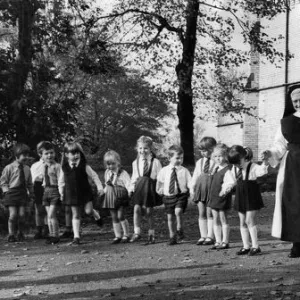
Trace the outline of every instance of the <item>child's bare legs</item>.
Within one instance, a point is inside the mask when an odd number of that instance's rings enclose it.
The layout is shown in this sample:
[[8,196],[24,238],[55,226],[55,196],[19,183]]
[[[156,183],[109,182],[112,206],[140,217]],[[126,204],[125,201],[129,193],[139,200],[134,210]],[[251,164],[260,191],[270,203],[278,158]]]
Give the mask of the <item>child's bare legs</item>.
[[181,231],[183,229],[182,218],[183,211],[182,208],[178,207],[176,207],[175,210],[176,221],[177,227],[177,231]]
[[222,228],[222,243],[228,244],[229,242],[229,236],[230,228],[228,222],[227,215],[227,211],[220,210],[219,212],[220,220]]
[[45,224],[44,208],[42,204],[39,204],[35,203],[35,221],[37,229],[37,234],[35,235],[39,238],[42,237],[42,231]]
[[255,210],[253,211],[247,211],[246,213],[246,217],[245,221],[248,227],[248,229],[250,233],[252,245],[252,248],[256,248],[255,249],[259,248],[258,242],[257,231],[256,220],[255,222],[256,213],[257,211]]
[[246,222],[246,214],[239,212],[240,226],[240,230],[243,244],[243,248],[246,249],[250,249],[250,240],[248,228]]
[[24,206],[20,206],[18,209],[18,239],[19,241],[23,241],[25,237],[24,236],[23,231],[25,223],[25,208]]
[[81,217],[80,212],[80,207],[78,206],[71,206],[72,216],[72,224],[74,236],[74,239],[79,239],[80,237],[80,221]]
[[118,216],[118,211],[115,209],[111,209],[110,211],[112,219],[113,224],[113,228],[115,236],[115,240],[113,241],[120,241],[122,237],[121,226]]
[[[56,210],[56,206],[52,204],[50,206],[46,206],[47,215],[48,219],[48,224],[50,237],[59,239],[59,224],[57,219]],[[52,242],[58,242],[58,240],[52,240]]]
[[212,209],[213,221],[213,228],[216,241],[216,245],[220,245],[222,241],[222,229],[220,219],[220,214],[218,210]]
[[9,213],[8,226],[9,236],[14,236],[16,233],[16,229],[18,213],[18,208],[14,206],[9,206]]
[[212,209],[210,207],[206,207],[207,223],[207,239],[213,240],[214,238],[214,231],[213,220]]
[[123,231],[123,242],[128,242],[129,240],[129,223],[127,219],[125,217],[124,212],[124,208],[122,207],[121,206],[118,210],[118,218],[121,224]]
[[175,236],[175,215],[170,213],[167,214],[168,226],[170,239],[174,238]]
[[142,213],[141,209],[142,209],[140,205],[135,205],[134,208],[134,234],[136,235],[140,235],[141,233],[141,211]]
[[208,232],[207,223],[206,206],[204,203],[199,201],[198,204],[199,218],[198,223],[199,221],[200,238],[201,236],[201,239],[199,239],[204,241],[207,237],[207,230]]

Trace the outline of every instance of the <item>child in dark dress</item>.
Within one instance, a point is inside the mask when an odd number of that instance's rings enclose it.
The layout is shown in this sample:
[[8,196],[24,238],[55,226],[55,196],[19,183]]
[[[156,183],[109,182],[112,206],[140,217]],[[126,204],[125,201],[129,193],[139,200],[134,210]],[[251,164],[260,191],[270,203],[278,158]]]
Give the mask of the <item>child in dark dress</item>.
[[192,179],[192,189],[194,193],[194,199],[193,201],[197,204],[199,213],[199,217],[198,221],[200,233],[200,238],[197,242],[197,245],[214,245],[213,222],[213,218],[211,208],[207,206],[209,193],[212,177],[212,175],[215,165],[214,161],[211,159],[211,155],[216,144],[216,140],[212,137],[203,137],[200,142],[199,146],[201,153],[203,157],[198,160],[196,164]]
[[141,136],[137,142],[137,149],[138,155],[137,159],[133,162],[132,167],[133,171],[131,179],[131,183],[130,194],[131,192],[134,206],[134,234],[129,242],[135,242],[141,239],[141,222],[142,210],[144,210],[146,214],[148,222],[148,240],[146,244],[151,244],[155,242],[154,228],[153,223],[153,208],[161,204],[155,189],[157,176],[162,167],[158,159],[154,157],[153,148],[153,142],[151,138],[146,136]]
[[[14,162],[6,166],[3,171],[0,179],[0,183],[4,196],[4,205],[9,209],[8,232],[9,230],[8,242],[24,241],[25,237],[23,231],[25,220],[25,208],[29,203],[30,197],[34,200],[32,178],[29,166],[25,165],[25,164],[28,159],[30,151],[29,147],[24,144],[16,144],[13,149],[15,160]],[[18,228],[18,233],[16,237],[16,228]]]
[[[264,206],[258,184],[256,178],[267,174],[268,168],[268,164],[267,159],[263,161],[262,166],[251,162],[253,155],[251,148],[245,148],[239,145],[235,145],[230,148],[228,157],[229,163],[233,164],[232,173],[236,181],[236,188],[234,208],[238,211],[240,222],[240,228],[243,246],[237,253],[237,255],[245,255],[247,254],[251,256],[261,253],[261,250],[258,243],[256,220],[255,219],[258,210]],[[251,237],[252,247],[250,250],[250,245],[249,232]]]
[[273,168],[280,163],[277,179],[276,190],[276,198],[272,228],[272,236],[279,238],[284,241],[288,241],[294,243],[288,257],[293,258],[300,257],[300,217],[299,213],[300,209],[300,191],[299,187],[300,169],[300,85],[298,84],[290,87],[287,94],[284,113],[281,121],[281,125],[275,136],[273,147],[269,150],[262,152],[262,159],[270,158],[270,163]]
[[58,185],[61,198],[64,204],[71,207],[72,215],[72,224],[74,236],[73,244],[80,244],[80,233],[81,213],[81,209],[83,206],[87,215],[94,215],[93,202],[92,204],[93,195],[91,186],[89,182],[89,179],[95,183],[99,195],[103,195],[103,188],[97,174],[87,163],[84,153],[80,144],[75,142],[65,143],[63,158],[62,159],[62,170],[60,174]]
[[212,157],[216,165],[213,176],[209,196],[209,200],[207,206],[211,208],[212,210],[214,226],[215,243],[212,249],[225,249],[229,248],[229,226],[227,218],[227,213],[230,208],[231,204],[231,190],[235,184],[235,180],[232,175],[232,173],[228,164],[228,147],[224,144],[220,143],[216,145],[212,154]]

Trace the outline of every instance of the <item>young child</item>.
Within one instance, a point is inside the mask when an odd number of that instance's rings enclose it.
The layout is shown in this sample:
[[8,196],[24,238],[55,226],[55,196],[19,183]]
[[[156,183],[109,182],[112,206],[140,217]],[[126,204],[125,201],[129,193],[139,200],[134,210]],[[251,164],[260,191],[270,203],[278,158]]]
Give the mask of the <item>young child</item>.
[[147,215],[149,229],[148,234],[148,240],[146,244],[155,243],[154,229],[153,224],[153,207],[161,204],[161,203],[156,192],[156,181],[158,173],[161,169],[161,165],[158,159],[155,158],[153,152],[153,142],[151,138],[146,136],[141,136],[137,142],[137,148],[138,156],[132,165],[133,171],[131,181],[130,193],[132,197],[134,205],[134,234],[130,242],[135,242],[141,239],[141,223],[142,209],[146,210],[146,217]]
[[192,180],[192,189],[194,192],[194,202],[197,203],[198,208],[199,212],[199,221],[200,238],[197,242],[197,245],[210,245],[214,244],[213,237],[214,239],[213,230],[213,218],[211,208],[207,206],[208,198],[212,177],[212,173],[216,164],[211,159],[211,155],[216,144],[216,140],[211,137],[205,137],[201,139],[199,147],[201,152],[202,158],[197,161],[193,175]]
[[[23,231],[25,220],[25,206],[29,204],[29,199],[28,194],[34,199],[32,179],[30,169],[26,164],[30,151],[29,147],[24,144],[16,144],[13,149],[15,161],[4,168],[0,181],[0,185],[4,195],[4,205],[8,207],[9,211],[8,230],[9,231],[8,242],[24,241],[25,237]],[[18,233],[16,239],[16,229],[18,226]]]
[[[255,219],[258,210],[264,207],[259,187],[256,178],[267,174],[268,166],[267,160],[264,160],[262,166],[251,162],[253,156],[251,148],[245,148],[239,145],[235,145],[230,148],[228,157],[229,163],[233,164],[232,173],[236,181],[236,188],[234,208],[238,211],[240,222],[240,230],[243,243],[243,247],[237,252],[237,255],[245,255],[247,254],[251,256],[261,253],[261,250],[258,243],[256,220]],[[252,248],[250,248],[249,232],[251,237]]]
[[81,207],[84,207],[86,214],[99,218],[100,215],[96,216],[97,212],[93,209],[92,198],[93,196],[91,187],[89,183],[89,178],[96,184],[99,196],[103,194],[103,188],[98,176],[87,163],[84,153],[80,144],[76,142],[70,142],[65,144],[64,148],[64,152],[62,160],[62,171],[60,174],[58,185],[61,198],[64,204],[71,207],[72,215],[72,224],[74,236],[73,244],[80,244],[80,237]]
[[229,226],[227,218],[227,213],[230,208],[231,204],[231,194],[230,192],[235,184],[235,179],[233,178],[232,173],[228,164],[228,148],[225,144],[219,143],[214,149],[212,154],[212,158],[214,161],[216,166],[213,174],[211,186],[209,194],[209,200],[207,206],[212,209],[214,227],[215,243],[212,249],[229,249]]
[[55,244],[59,242],[59,224],[57,218],[57,207],[60,203],[60,196],[58,188],[58,179],[60,175],[61,170],[61,166],[55,160],[55,152],[54,145],[46,140],[41,147],[42,158],[43,164],[43,186],[44,190],[43,197],[43,205],[47,212],[48,223],[49,233],[49,237],[46,242],[48,244]]
[[[157,192],[161,195],[163,195],[163,200],[167,214],[169,232],[170,238],[169,245],[173,245],[177,244],[177,239],[181,241],[184,237],[182,220],[182,216],[186,209],[190,192],[191,176],[188,170],[182,166],[183,160],[183,149],[179,146],[173,145],[168,149],[169,161],[169,165],[161,169],[158,175],[157,182]],[[176,218],[176,223],[177,231],[175,231],[175,216]]]
[[[106,152],[104,156],[104,163],[107,169],[106,169],[104,177],[106,186],[104,190],[105,195],[103,204],[103,208],[109,209],[112,218],[113,226],[115,237],[112,244],[117,244],[121,242],[126,243],[130,241],[129,234],[129,224],[127,220],[124,215],[124,207],[128,206],[129,200],[128,191],[130,187],[130,176],[125,170],[121,168],[121,160],[119,154],[116,152],[111,150]],[[123,229],[123,238],[122,234],[121,229]]]
[[35,214],[36,228],[37,230],[34,236],[34,239],[43,239],[48,237],[49,232],[46,213],[45,209],[42,204],[43,195],[44,189],[42,185],[43,181],[43,177],[44,163],[42,157],[42,148],[45,141],[41,141],[37,146],[37,152],[40,157],[40,160],[31,165],[31,172],[33,184],[33,188],[35,197]]

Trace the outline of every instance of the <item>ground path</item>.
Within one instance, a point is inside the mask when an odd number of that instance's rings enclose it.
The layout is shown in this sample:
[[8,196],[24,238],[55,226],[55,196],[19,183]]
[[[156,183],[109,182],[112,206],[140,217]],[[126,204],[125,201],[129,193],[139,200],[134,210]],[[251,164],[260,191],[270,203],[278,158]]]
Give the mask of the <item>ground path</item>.
[[9,244],[3,239],[0,243],[0,299],[146,299],[286,299],[300,299],[300,259],[291,259],[287,257],[291,245],[271,238],[270,231],[274,198],[274,193],[264,194],[266,208],[262,209],[258,220],[260,227],[259,233],[263,254],[255,257],[239,257],[234,254],[241,246],[238,224],[238,218],[235,212],[231,212],[230,223],[232,225],[230,249],[221,251],[211,250],[207,247],[194,245],[198,237],[197,214],[196,207],[190,206],[186,212],[185,229],[187,239],[177,246],[167,246],[167,225],[163,209],[156,209],[157,244],[144,247],[143,242],[136,244],[109,245],[113,235],[108,221],[100,232],[94,224],[84,227],[83,244],[79,246],[71,246],[68,240],[56,245],[46,246],[43,241],[34,241],[31,236],[25,243]]

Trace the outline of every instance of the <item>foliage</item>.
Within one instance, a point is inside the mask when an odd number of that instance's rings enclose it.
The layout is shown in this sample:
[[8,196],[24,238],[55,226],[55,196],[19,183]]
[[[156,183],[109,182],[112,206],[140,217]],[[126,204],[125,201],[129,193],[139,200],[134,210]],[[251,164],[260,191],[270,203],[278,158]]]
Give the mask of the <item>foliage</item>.
[[139,74],[132,73],[119,75],[108,78],[102,75],[98,76],[97,79],[90,83],[88,100],[83,104],[77,118],[82,121],[78,129],[78,134],[79,138],[90,150],[91,154],[95,154],[102,160],[103,153],[109,149],[114,149],[120,153],[124,164],[130,164],[136,155],[135,147],[136,141],[140,135],[149,135],[155,138],[156,134],[155,131],[160,125],[160,120],[169,114],[167,105],[164,99],[166,97],[164,93],[153,89],[153,87],[139,77]]
[[[188,0],[184,1],[172,0],[168,1],[156,0],[145,1],[127,0],[119,0],[114,10],[107,17],[110,21],[109,25],[116,31],[114,45],[121,47],[126,51],[135,54],[128,56],[134,63],[141,66],[145,76],[149,76],[161,80],[162,86],[167,86],[171,89],[178,88],[178,113],[182,144],[187,151],[191,152],[193,145],[193,136],[189,135],[192,130],[194,116],[191,104],[210,97],[210,93],[206,94],[205,91],[210,91],[213,86],[208,77],[208,69],[227,70],[246,64],[249,58],[249,48],[244,50],[233,46],[234,35],[238,32],[243,36],[244,42],[250,44],[253,51],[257,51],[273,62],[284,59],[284,54],[276,50],[273,45],[277,38],[271,38],[265,33],[263,28],[258,21],[259,17],[271,19],[277,14],[286,11],[286,1],[252,1],[248,0],[234,1],[225,0],[209,1]],[[201,91],[201,98],[193,100],[193,96],[197,92]],[[187,158],[191,164],[192,153]],[[104,18],[93,19],[95,23]]]

